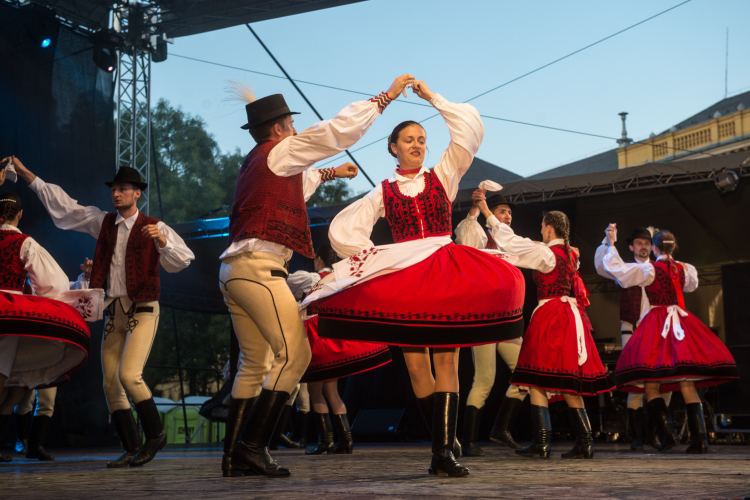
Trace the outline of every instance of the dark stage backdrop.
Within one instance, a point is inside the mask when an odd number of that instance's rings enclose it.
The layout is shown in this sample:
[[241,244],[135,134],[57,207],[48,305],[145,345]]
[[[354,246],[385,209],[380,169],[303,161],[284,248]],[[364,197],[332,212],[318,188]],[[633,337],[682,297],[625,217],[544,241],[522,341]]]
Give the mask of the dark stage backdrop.
[[[115,137],[113,115],[113,75],[97,69],[92,60],[92,52],[89,44],[87,40],[64,27],[35,7],[16,9],[0,3],[0,157],[15,155],[30,169],[45,181],[61,185],[73,198],[86,205],[96,205],[105,209],[112,206],[109,193],[103,182],[112,178],[115,172]],[[92,350],[85,365],[72,374],[71,382],[60,388],[48,445],[53,447],[65,444],[94,444],[113,441],[108,432],[108,414],[102,388],[100,353],[102,325],[90,322]],[[13,191],[21,197],[25,208],[20,229],[34,238],[51,253],[71,279],[79,274],[79,265],[86,256],[92,259],[96,241],[88,235],[56,229],[34,192],[20,178],[17,185],[6,181],[0,192]],[[0,444],[5,444],[14,426],[9,424],[0,436]],[[74,442],[59,442],[67,434],[56,431],[64,427]],[[52,43],[44,49],[40,43],[48,37]]]

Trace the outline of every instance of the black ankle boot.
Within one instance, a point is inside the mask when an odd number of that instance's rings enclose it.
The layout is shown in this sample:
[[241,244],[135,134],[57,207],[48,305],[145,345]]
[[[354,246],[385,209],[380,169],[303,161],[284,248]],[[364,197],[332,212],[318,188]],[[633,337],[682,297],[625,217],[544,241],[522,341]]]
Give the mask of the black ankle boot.
[[345,412],[344,414],[334,414],[332,420],[338,439],[334,448],[334,454],[351,454],[353,450],[353,441],[350,423],[349,424],[348,416]]
[[304,448],[304,446],[299,443],[294,441],[287,436],[286,431],[292,409],[291,405],[287,405],[283,410],[273,438],[269,447],[269,449],[276,449],[280,446],[287,448],[295,449]]
[[311,450],[307,450],[304,452],[308,455],[318,455],[326,453],[329,454],[333,453],[334,449],[334,438],[332,424],[329,413],[321,413],[313,412],[319,438],[316,446]]
[[128,409],[124,410],[119,410],[112,412],[111,416],[119,437],[126,452],[117,459],[107,463],[107,468],[116,468],[127,467],[131,461],[141,449],[142,443],[140,434],[131,410]]
[[585,408],[569,408],[569,413],[576,435],[576,442],[573,448],[570,452],[561,454],[562,458],[571,459],[590,459],[594,456],[592,431],[589,419]]
[[468,404],[465,409],[465,413],[463,425],[462,442],[462,452],[464,456],[484,456],[485,454],[477,443],[478,439],[479,427],[483,408],[477,408]]
[[[426,424],[431,436],[432,436],[433,417],[434,405],[434,393],[424,398],[416,398],[419,410]],[[462,454],[462,448],[457,437],[455,438],[452,452],[455,458],[459,458]]]
[[282,412],[290,396],[287,392],[262,389],[262,390],[251,410],[247,421],[233,450],[231,464],[232,476],[246,475],[245,476],[287,477],[291,474],[289,469],[279,467],[269,454],[267,448]]
[[45,451],[43,445],[50,426],[51,417],[47,416],[35,416],[33,419],[32,427],[29,435],[28,450],[25,457],[31,459],[37,459],[41,461],[53,461],[55,457]]
[[226,431],[224,441],[224,454],[222,458],[222,469],[224,477],[232,477],[232,467],[231,462],[233,450],[241,432],[249,416],[251,409],[257,398],[235,399],[230,397],[230,402],[226,426]]
[[[9,416],[10,415],[4,415],[0,414],[0,433],[1,433],[6,422]],[[5,456],[0,453],[0,463],[9,462],[13,461],[11,457],[9,457]]]
[[690,403],[685,405],[686,411],[687,421],[690,433],[690,440],[691,442],[686,451],[689,454],[703,454],[708,453],[708,446],[707,435],[702,404],[700,403]]
[[461,477],[469,475],[469,469],[464,467],[457,463],[453,453],[453,446],[455,439],[458,408],[458,393],[437,392],[433,394],[434,398],[433,426],[432,431],[432,461],[428,472],[433,475],[446,475],[450,477]]
[[551,450],[550,442],[551,440],[551,422],[548,408],[531,404],[532,438],[532,442],[528,447],[515,450],[515,454],[526,457],[532,457],[538,455],[542,458],[549,458]]
[[129,465],[133,467],[141,466],[153,460],[156,454],[166,446],[167,440],[161,420],[161,418],[153,398],[149,398],[136,404],[135,407],[143,427],[144,433],[146,440],[141,449],[131,461]]
[[632,439],[630,449],[634,451],[644,451],[644,443],[642,434],[643,430],[643,408],[634,409],[628,408],[628,413],[629,433]]
[[647,409],[649,414],[649,418],[654,420],[656,424],[657,430],[661,444],[657,450],[661,452],[666,452],[679,443],[679,438],[673,424],[672,420],[665,402],[663,398],[657,397],[647,403]]
[[513,450],[522,448],[514,440],[510,432],[520,410],[523,401],[515,398],[510,398],[506,396],[502,400],[500,408],[497,414],[495,423],[490,434],[490,440],[497,443],[503,444]]
[[33,413],[33,410],[24,414],[20,415],[16,412],[14,412],[15,425],[17,437],[17,441],[15,447],[15,454],[25,454],[28,448],[29,435]]

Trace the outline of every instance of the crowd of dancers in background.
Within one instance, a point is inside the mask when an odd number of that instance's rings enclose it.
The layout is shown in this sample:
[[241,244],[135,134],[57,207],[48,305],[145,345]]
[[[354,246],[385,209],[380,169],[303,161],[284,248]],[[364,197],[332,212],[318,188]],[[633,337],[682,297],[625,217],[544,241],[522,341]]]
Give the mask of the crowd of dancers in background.
[[[290,471],[273,460],[268,448],[301,446],[283,434],[294,403],[314,416],[320,442],[307,454],[352,453],[353,443],[346,408],[337,391],[337,379],[380,367],[391,360],[388,346],[401,346],[417,404],[433,436],[429,474],[462,477],[470,471],[455,460],[463,453],[455,432],[459,403],[458,354],[460,347],[472,347],[476,375],[467,400],[462,439],[466,457],[484,454],[477,444],[479,419],[495,378],[496,351],[513,373],[490,437],[525,457],[550,457],[552,432],[548,403],[562,398],[568,405],[576,442],[562,458],[594,458],[593,435],[583,398],[619,389],[630,393],[628,405],[636,432],[636,449],[657,439],[642,436],[643,402],[663,452],[679,443],[664,397],[679,389],[685,399],[690,435],[689,453],[706,453],[709,446],[698,388],[723,383],[739,377],[733,358],[716,336],[685,308],[683,295],[699,286],[695,267],[673,259],[678,245],[672,232],[636,229],[627,241],[634,258],[625,263],[616,250],[617,226],[609,223],[595,256],[584,256],[570,243],[570,221],[562,211],[547,212],[541,219],[541,242],[514,234],[511,224],[515,205],[498,193],[503,188],[490,180],[482,182],[472,196],[472,210],[453,232],[451,209],[461,179],[471,165],[485,135],[481,118],[473,105],[452,103],[409,74],[398,77],[386,91],[366,101],[353,102],[333,118],[296,133],[291,112],[280,93],[258,99],[246,84],[233,85],[234,97],[245,102],[247,129],[256,143],[240,167],[230,219],[228,248],[222,253],[219,282],[241,350],[229,404],[222,468],[223,476],[289,477]],[[17,157],[8,157],[0,171],[24,178],[59,228],[85,232],[97,239],[93,263],[87,260],[77,281],[70,284],[50,255],[20,230],[21,200],[13,193],[0,194],[0,315],[3,334],[0,341],[0,426],[28,390],[48,391],[80,365],[89,347],[87,321],[106,316],[102,347],[102,368],[108,408],[126,453],[106,465],[113,468],[144,465],[167,444],[155,402],[141,375],[159,322],[159,264],[170,273],[186,268],[195,257],[178,235],[164,223],[141,214],[135,206],[145,186],[136,170],[121,167],[110,186],[115,213],[80,205],[60,188],[35,176]],[[357,176],[356,164],[315,170],[312,166],[353,146],[396,98],[409,89],[433,106],[445,120],[452,141],[432,170],[425,167],[427,132],[415,121],[399,123],[388,138],[387,150],[399,163],[392,176],[340,212],[329,225],[329,243],[314,251],[304,202],[326,181]],[[596,272],[621,284],[623,349],[613,380],[599,359],[586,309],[589,295],[578,271],[581,258],[595,258]],[[530,395],[532,443],[522,449],[509,434],[525,395]],[[525,333],[523,326],[525,283],[519,268],[532,269],[538,302]],[[382,216],[388,220],[395,244],[375,246],[371,240],[372,228]],[[43,458],[37,420],[45,416],[38,408],[27,446],[31,457]],[[293,251],[314,261],[315,272],[287,272]],[[141,421],[145,443],[132,414],[131,402]],[[484,229],[477,220],[480,212],[487,222]]]

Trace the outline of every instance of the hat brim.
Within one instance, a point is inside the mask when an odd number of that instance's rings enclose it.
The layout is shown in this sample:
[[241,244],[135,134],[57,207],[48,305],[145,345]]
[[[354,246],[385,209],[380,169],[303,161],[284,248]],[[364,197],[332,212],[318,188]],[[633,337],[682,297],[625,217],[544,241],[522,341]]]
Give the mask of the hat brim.
[[106,182],[104,183],[106,186],[111,188],[113,184],[131,184],[133,185],[142,191],[146,190],[148,186],[148,184],[143,182],[125,181],[116,181],[111,182]]
[[289,113],[284,113],[252,124],[250,123],[243,125],[240,128],[244,130],[247,130],[253,127],[255,127],[276,119],[287,116],[291,115],[302,114],[298,112],[287,112]]
[[496,203],[490,207],[489,205],[488,207],[491,211],[492,209],[493,208],[502,205],[506,205],[510,207],[511,211],[515,211],[516,210],[516,206],[514,203],[505,201],[505,202]]

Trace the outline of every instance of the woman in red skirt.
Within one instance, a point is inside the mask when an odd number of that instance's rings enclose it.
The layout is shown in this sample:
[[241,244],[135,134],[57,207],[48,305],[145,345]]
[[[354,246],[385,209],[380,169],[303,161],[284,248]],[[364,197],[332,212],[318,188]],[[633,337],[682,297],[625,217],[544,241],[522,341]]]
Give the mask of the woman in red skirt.
[[[33,239],[19,230],[18,225],[23,213],[20,199],[13,193],[0,194],[0,431],[25,389],[57,385],[67,381],[67,374],[81,366],[87,358],[90,342],[90,333],[84,319],[101,320],[103,291],[84,290],[69,292],[70,285],[66,276],[51,256]],[[37,295],[24,295],[27,277],[32,289]],[[0,454],[0,462],[11,460]],[[75,304],[75,308],[61,300]],[[5,175],[0,175],[1,185]]]
[[558,211],[547,212],[542,221],[542,244],[515,235],[510,226],[502,225],[494,240],[500,249],[518,255],[517,266],[533,269],[539,303],[525,333],[516,368],[509,383],[530,390],[533,436],[531,445],[515,452],[522,456],[548,458],[550,454],[551,426],[548,408],[548,398],[553,395],[562,395],[569,407],[576,434],[576,443],[570,452],[562,454],[563,458],[593,458],[593,436],[582,396],[591,396],[610,391],[614,385],[601,362],[591,332],[592,328],[585,311],[588,293],[577,270],[579,263],[577,252],[571,249],[569,242],[570,223],[566,215]]
[[[331,224],[329,238],[333,247],[345,260],[334,265],[332,274],[323,279],[304,302],[305,306],[319,301],[319,335],[324,338],[347,339],[403,346],[404,356],[419,407],[432,432],[432,460],[429,472],[454,477],[467,475],[469,471],[456,462],[454,450],[458,399],[458,347],[508,341],[521,335],[524,282],[520,271],[500,257],[452,243],[451,207],[461,178],[470,166],[483,138],[483,124],[475,108],[467,104],[453,104],[433,92],[422,81],[414,81],[413,88],[416,94],[430,103],[443,117],[451,135],[451,142],[434,169],[425,169],[426,134],[421,125],[410,120],[395,127],[388,140],[388,152],[400,162],[394,175],[338,214]],[[388,219],[395,244],[375,247],[370,239],[373,227],[380,217]],[[431,364],[429,347],[434,348]]]
[[[315,306],[307,307],[304,325],[311,348],[312,356],[309,367],[300,382],[307,383],[318,433],[319,441],[313,450],[306,451],[307,455],[332,454],[351,454],[353,449],[352,435],[346,407],[338,392],[338,379],[377,368],[391,362],[391,355],[387,345],[345,340],[322,338],[318,337],[318,313]],[[299,271],[289,276],[288,283],[295,297],[304,298],[318,281],[331,273],[333,265],[338,259],[330,244],[324,244],[317,249],[314,261],[315,273]],[[336,428],[338,442],[334,445],[332,427]],[[333,414],[333,425],[329,411],[329,407]]]
[[596,254],[604,254],[597,266],[599,273],[618,281],[622,287],[644,286],[651,307],[641,319],[637,329],[621,353],[616,369],[615,380],[619,389],[628,392],[645,392],[649,416],[657,423],[661,442],[660,451],[666,451],[678,444],[679,440],[661,392],[670,392],[679,389],[685,401],[691,443],[685,452],[699,454],[708,452],[707,435],[701,401],[695,388],[722,384],[738,378],[738,371],[732,355],[720,339],[697,318],[685,310],[683,292],[693,292],[699,284],[695,266],[673,260],[672,255],[677,248],[675,236],[670,231],[660,231],[653,238],[653,251],[656,257],[656,263],[623,263],[615,247],[617,227],[611,224],[607,229],[605,241]]

